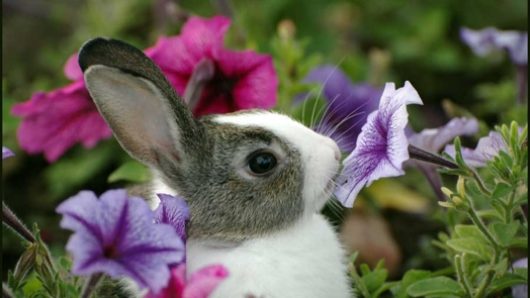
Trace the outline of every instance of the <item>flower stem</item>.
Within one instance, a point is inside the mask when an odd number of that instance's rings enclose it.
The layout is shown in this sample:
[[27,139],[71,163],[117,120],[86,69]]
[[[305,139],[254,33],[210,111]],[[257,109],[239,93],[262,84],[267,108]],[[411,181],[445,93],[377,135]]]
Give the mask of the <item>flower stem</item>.
[[424,150],[417,147],[409,144],[408,149],[408,150],[410,157],[418,160],[430,163],[449,168],[456,169],[458,168],[458,166],[452,162],[441,157],[437,155]]
[[497,242],[496,240],[486,227],[484,223],[478,215],[470,201],[470,207],[468,211],[468,215],[469,215],[472,221],[479,229],[492,245],[494,248],[496,252],[500,246]]
[[193,111],[197,105],[201,97],[203,89],[207,82],[213,78],[215,71],[215,67],[212,61],[208,59],[203,59],[196,65],[190,78],[187,84],[184,95],[184,100],[187,104],[190,110]]
[[491,190],[488,189],[485,184],[481,178],[475,170],[471,168],[468,168],[468,169],[471,174],[471,175],[477,183],[477,184],[483,193],[488,196],[491,196],[492,194]]
[[456,271],[457,278],[459,282],[463,285],[465,291],[469,297],[473,297],[472,294],[472,288],[470,285],[469,281],[466,276],[464,270],[464,255],[455,255],[455,260],[454,260]]
[[92,294],[96,288],[98,283],[100,282],[104,274],[100,273],[96,273],[96,274],[91,275],[85,283],[83,287],[82,292],[80,297],[83,298],[89,298]]
[[33,244],[36,240],[32,233],[28,229],[3,201],[2,204],[2,221],[5,225],[9,227],[25,240]]

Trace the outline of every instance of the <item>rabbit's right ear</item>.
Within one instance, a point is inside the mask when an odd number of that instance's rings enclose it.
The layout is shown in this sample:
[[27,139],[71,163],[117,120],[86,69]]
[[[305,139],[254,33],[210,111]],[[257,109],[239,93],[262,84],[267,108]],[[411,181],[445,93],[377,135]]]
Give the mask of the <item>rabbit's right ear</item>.
[[202,132],[201,128],[186,105],[176,94],[158,67],[141,51],[130,45],[120,41],[97,38],[86,43],[81,49],[79,55],[79,63],[84,73],[86,86],[99,111],[111,128],[120,144],[131,156],[144,163],[159,168],[169,161],[178,162],[194,149],[201,141]]

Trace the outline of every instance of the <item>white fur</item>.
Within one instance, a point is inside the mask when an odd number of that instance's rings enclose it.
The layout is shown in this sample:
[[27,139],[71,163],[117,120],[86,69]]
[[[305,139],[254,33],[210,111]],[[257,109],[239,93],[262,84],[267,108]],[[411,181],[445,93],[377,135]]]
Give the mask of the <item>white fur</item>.
[[227,123],[237,125],[244,127],[257,126],[268,130],[280,137],[285,141],[295,146],[300,152],[304,169],[304,182],[303,195],[306,206],[305,207],[306,215],[311,215],[321,209],[329,198],[329,183],[336,173],[339,167],[340,151],[335,142],[329,138],[316,133],[312,130],[284,115],[270,112],[258,112],[256,113],[247,113],[231,115],[230,114],[217,116],[214,121],[221,123]]
[[[205,266],[213,264],[222,264],[229,270],[229,277],[216,288],[210,297],[215,298],[247,298],[252,297],[277,298],[319,298],[323,297],[336,298],[352,297],[350,282],[347,276],[347,268],[345,255],[340,243],[332,227],[319,212],[330,194],[329,182],[337,172],[340,152],[336,144],[330,139],[316,133],[286,116],[273,113],[254,113],[250,114],[223,115],[217,116],[214,121],[244,126],[259,126],[271,131],[285,141],[291,143],[300,151],[304,168],[304,191],[305,215],[292,226],[281,231],[259,238],[246,241],[240,244],[201,241],[189,239],[187,243],[187,271],[188,275]],[[158,179],[154,180],[155,193],[172,191]]]

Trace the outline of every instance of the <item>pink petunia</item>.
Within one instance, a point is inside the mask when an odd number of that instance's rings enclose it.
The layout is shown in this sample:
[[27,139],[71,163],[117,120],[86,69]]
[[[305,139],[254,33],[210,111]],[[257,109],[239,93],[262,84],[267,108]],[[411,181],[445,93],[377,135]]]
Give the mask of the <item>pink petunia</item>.
[[168,286],[159,293],[157,294],[150,292],[144,298],[207,298],[210,294],[228,275],[228,272],[223,265],[212,265],[201,269],[191,275],[189,279],[186,279],[186,264],[181,264],[171,270],[171,277]]
[[230,24],[230,20],[221,16],[217,16],[210,19],[191,17],[183,27],[180,36],[159,39],[155,46],[146,50],[146,54],[158,64],[178,93],[183,95],[188,82],[198,63],[206,59],[210,60],[213,64],[215,69],[213,77],[206,84],[201,97],[193,112],[199,116],[208,114],[233,112],[241,109],[260,108],[268,109],[275,105],[278,85],[278,79],[270,56],[256,53],[252,51],[234,51],[224,48],[223,42],[224,36]]
[[[233,51],[223,48],[223,38],[231,22],[227,18],[218,16],[210,19],[191,17],[184,26],[180,35],[172,37],[161,37],[154,46],[144,51],[159,66],[179,95],[183,96],[189,80],[198,63],[205,59],[211,60],[215,68],[213,77],[206,83],[201,97],[193,112],[197,116],[215,113],[224,113],[253,108],[270,108],[275,105],[278,82],[271,57],[250,51]],[[65,76],[74,82],[69,85],[49,92],[35,92],[28,101],[15,105],[12,110],[13,114],[23,118],[17,134],[21,148],[31,154],[43,153],[49,162],[54,162],[75,144],[80,143],[87,148],[95,146],[99,141],[110,137],[113,133],[99,114],[84,85],[82,72],[77,61],[77,54],[73,54],[68,60],[64,68]]]
[[44,153],[46,159],[50,162],[54,162],[76,143],[80,143],[86,148],[92,148],[102,139],[108,138],[113,134],[98,112],[89,95],[81,79],[71,84],[48,93],[40,92],[34,93],[30,100],[16,105],[12,109],[13,114],[23,118],[17,132],[17,137],[22,149],[31,154]]

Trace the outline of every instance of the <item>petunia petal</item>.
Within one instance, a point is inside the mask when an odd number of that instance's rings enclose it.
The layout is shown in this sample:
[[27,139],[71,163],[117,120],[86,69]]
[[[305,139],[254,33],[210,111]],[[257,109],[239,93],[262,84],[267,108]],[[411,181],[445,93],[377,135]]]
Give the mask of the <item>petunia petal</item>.
[[479,127],[477,119],[471,118],[463,118],[453,118],[448,123],[441,127],[435,128],[425,129],[418,133],[413,134],[409,138],[409,143],[424,150],[432,152],[438,152],[448,143],[452,141],[455,137],[465,135],[472,135],[478,132]]
[[182,240],[186,240],[186,223],[189,219],[189,211],[186,203],[184,199],[177,196],[177,197],[166,194],[157,194],[160,200],[160,203],[158,207],[154,212],[155,223],[163,223],[171,225],[176,231],[179,236]]
[[394,84],[387,83],[380,100],[379,109],[370,114],[357,140],[356,147],[343,163],[345,168],[337,182],[338,186],[335,191],[335,196],[347,207],[351,207],[359,191],[366,185],[379,178],[403,175],[402,163],[408,159],[408,141],[404,131],[409,117],[405,105],[412,103],[421,104],[422,102],[417,92],[407,80],[403,87],[396,90]]
[[68,59],[64,67],[64,72],[66,77],[71,80],[73,81],[82,80],[83,78],[83,73],[79,65],[78,60],[78,54],[76,53],[71,56]]
[[79,141],[89,148],[99,141],[111,137],[112,132],[98,112],[96,108],[84,86],[83,82],[79,81],[60,89],[47,93],[39,92],[34,94],[29,101],[15,105],[12,109],[12,114],[24,118],[17,131],[17,137],[21,147],[30,154],[44,153],[46,158],[50,163],[56,160]]
[[128,196],[124,189],[106,191],[98,200],[92,192],[84,191],[62,203],[56,210],[63,215],[61,226],[75,232],[68,241],[67,249],[74,259],[72,269],[74,274],[85,275],[101,272],[113,277],[128,277],[132,279],[141,287],[146,287],[155,292],[159,291],[168,284],[169,276],[169,266],[180,263],[184,256],[184,244],[173,227],[167,224],[155,224],[153,213],[143,199]]
[[[507,151],[507,146],[499,132],[492,131],[485,137],[480,138],[475,149],[471,149],[463,147],[461,150],[462,156],[467,165],[473,167],[484,167],[488,161],[492,160],[496,156],[498,155],[500,151]],[[444,150],[448,154],[453,157],[455,157],[455,149],[454,145],[447,145]]]

